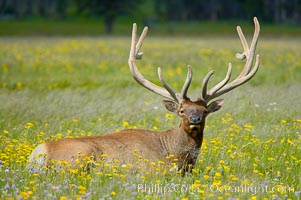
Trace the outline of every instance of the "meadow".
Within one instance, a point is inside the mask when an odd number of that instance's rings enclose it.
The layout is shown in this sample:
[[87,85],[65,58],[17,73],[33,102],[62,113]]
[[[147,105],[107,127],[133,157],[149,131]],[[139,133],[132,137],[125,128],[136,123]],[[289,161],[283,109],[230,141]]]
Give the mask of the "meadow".
[[[248,83],[223,96],[225,104],[221,110],[208,117],[205,130],[204,141],[195,167],[192,172],[183,176],[175,170],[162,171],[158,168],[165,163],[158,161],[151,164],[157,173],[142,172],[131,170],[140,162],[147,162],[133,152],[133,156],[137,156],[137,163],[129,163],[121,166],[117,164],[100,164],[88,172],[76,169],[64,170],[59,172],[45,171],[28,172],[26,168],[27,158],[35,147],[42,142],[63,138],[90,135],[100,135],[128,128],[141,128],[157,130],[165,130],[179,125],[179,117],[169,113],[162,105],[161,98],[138,85],[131,77],[127,64],[130,42],[130,37],[0,37],[0,199],[179,199],[183,200],[190,199],[300,199],[301,191],[301,38],[272,39],[265,37],[259,39],[258,52],[261,57],[261,65],[255,77]],[[217,70],[210,83],[211,87],[223,78],[227,70],[228,62],[233,64],[233,79],[239,72],[245,62],[235,60],[235,53],[242,51],[241,43],[233,30],[233,37],[195,37],[191,38],[177,37],[147,37],[143,47],[144,55],[143,60],[137,62],[140,71],[150,80],[158,84],[157,67],[161,66],[166,80],[179,91],[185,79],[188,64],[192,65],[194,74],[191,88],[188,93],[193,99],[200,95],[202,80],[209,70]]]

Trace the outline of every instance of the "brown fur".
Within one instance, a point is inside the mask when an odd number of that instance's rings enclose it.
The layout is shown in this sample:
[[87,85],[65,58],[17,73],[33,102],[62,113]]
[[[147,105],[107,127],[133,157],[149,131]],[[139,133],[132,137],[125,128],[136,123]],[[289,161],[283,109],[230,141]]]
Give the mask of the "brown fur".
[[[179,105],[170,101],[165,101],[166,108],[173,112],[176,112],[181,118],[181,124],[176,128],[167,131],[159,132],[150,131],[142,129],[134,129],[124,130],[116,133],[99,136],[92,136],[62,139],[57,141],[48,142],[38,146],[32,153],[29,159],[29,166],[33,166],[37,164],[40,166],[45,166],[49,160],[65,160],[73,164],[78,154],[83,154],[87,156],[91,156],[96,160],[101,159],[103,154],[108,155],[108,161],[115,159],[119,160],[119,163],[134,163],[133,156],[134,151],[145,159],[152,161],[157,161],[170,162],[166,157],[172,154],[177,161],[177,168],[187,170],[189,165],[193,166],[199,152],[203,138],[203,131],[205,123],[205,119],[208,113],[218,110],[220,106],[214,110],[205,107],[201,101],[193,102],[189,100],[183,100]],[[194,123],[188,118],[192,116],[196,116],[200,118],[200,122]],[[44,153],[45,159],[41,159],[39,155]],[[191,125],[196,125],[192,129]]]

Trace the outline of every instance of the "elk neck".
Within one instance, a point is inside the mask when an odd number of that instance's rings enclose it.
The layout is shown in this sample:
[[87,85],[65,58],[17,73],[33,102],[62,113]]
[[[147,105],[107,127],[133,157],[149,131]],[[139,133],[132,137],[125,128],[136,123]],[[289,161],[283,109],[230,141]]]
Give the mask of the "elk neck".
[[205,120],[202,120],[202,121],[199,127],[197,128],[192,128],[187,124],[182,121],[181,122],[178,128],[178,130],[180,133],[180,135],[185,135],[190,142],[194,144],[195,144],[196,148],[200,148],[202,144],[203,136],[203,132],[205,125]]
[[163,150],[166,155],[174,154],[176,157],[182,155],[183,153],[187,153],[195,151],[199,151],[201,147],[203,138],[203,131],[205,123],[203,121],[199,129],[195,129],[191,130],[192,129],[187,128],[183,122],[181,122],[179,126],[170,130],[163,132],[161,132],[159,138],[160,138],[160,142]]

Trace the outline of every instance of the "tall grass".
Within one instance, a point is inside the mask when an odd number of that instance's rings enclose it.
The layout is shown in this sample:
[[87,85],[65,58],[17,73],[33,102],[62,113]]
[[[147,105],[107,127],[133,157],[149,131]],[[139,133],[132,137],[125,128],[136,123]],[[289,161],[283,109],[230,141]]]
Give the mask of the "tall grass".
[[[134,163],[121,167],[113,164],[97,167],[88,173],[74,170],[58,172],[39,172],[29,173],[26,168],[27,158],[34,147],[40,143],[61,138],[85,135],[100,135],[127,128],[136,127],[157,130],[166,130],[179,124],[178,116],[170,117],[161,104],[161,98],[142,88],[131,77],[127,65],[130,37],[74,37],[70,38],[60,37],[49,38],[41,37],[30,37],[16,38],[0,38],[0,82],[0,198],[5,199],[133,199],[286,199],[300,199],[301,185],[300,181],[301,115],[300,93],[301,83],[301,39],[263,39],[259,42],[258,51],[261,57],[261,66],[256,76],[247,84],[224,96],[225,104],[222,109],[208,118],[205,133],[205,139],[195,168],[191,173],[183,176],[174,171],[170,172],[159,171],[155,174],[132,171]],[[186,76],[186,64],[193,65],[193,80],[189,95],[195,98],[199,95],[202,79],[209,70],[217,70],[209,86],[220,81],[225,75],[229,61],[233,62],[235,77],[244,64],[235,60],[235,53],[242,49],[238,39],[226,38],[207,38],[190,39],[178,38],[148,38],[145,42],[143,60],[137,63],[141,72],[149,79],[159,84],[156,72],[158,66],[162,67],[164,75],[173,88],[180,89]],[[158,168],[158,163],[154,163],[154,169]]]
[[[63,20],[47,19],[32,18],[30,19],[18,19],[0,20],[0,35],[3,36],[84,36],[82,35],[93,36],[106,35],[104,21],[102,18],[67,18]],[[154,21],[149,23],[151,29],[152,35],[163,36],[183,36],[187,37],[191,36],[195,37],[202,36],[233,36],[233,28],[239,24],[243,27],[246,32],[253,32],[253,25],[252,21],[230,20],[223,21],[222,19],[214,23],[211,21],[203,21],[177,22],[173,21],[167,22]],[[289,23],[283,24],[276,24],[266,23],[262,21],[261,23],[262,27],[262,31],[261,35],[267,37],[292,37],[299,38],[301,32],[301,28],[300,24]],[[121,17],[123,18],[118,18],[114,24],[112,35],[128,35],[131,31],[131,26],[128,25],[134,22],[140,24],[144,24],[143,20],[136,17]]]

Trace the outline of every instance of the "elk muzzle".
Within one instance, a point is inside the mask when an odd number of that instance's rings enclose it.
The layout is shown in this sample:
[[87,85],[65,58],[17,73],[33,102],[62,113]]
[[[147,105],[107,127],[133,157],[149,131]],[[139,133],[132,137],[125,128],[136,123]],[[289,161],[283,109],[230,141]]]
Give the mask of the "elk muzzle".
[[200,115],[196,114],[192,114],[188,117],[189,125],[190,129],[200,129],[201,125],[201,121],[202,119]]
[[193,115],[189,116],[189,122],[193,124],[199,124],[201,121],[201,117],[198,115]]

